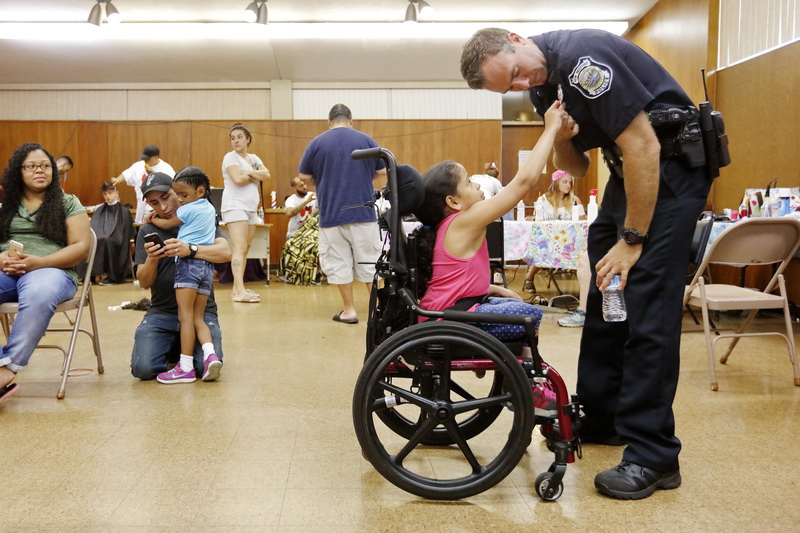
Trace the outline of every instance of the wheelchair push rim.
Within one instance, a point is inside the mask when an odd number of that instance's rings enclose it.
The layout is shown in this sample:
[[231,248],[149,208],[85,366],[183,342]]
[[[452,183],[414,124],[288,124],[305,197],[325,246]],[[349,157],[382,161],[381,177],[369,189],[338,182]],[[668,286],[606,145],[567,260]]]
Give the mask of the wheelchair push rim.
[[[368,358],[358,378],[353,403],[353,416],[356,433],[363,452],[379,473],[402,490],[430,499],[458,499],[471,496],[489,489],[503,479],[515,468],[530,442],[534,422],[530,383],[516,357],[497,339],[475,327],[460,323],[441,321],[412,326],[391,337]],[[474,389],[479,378],[471,372],[458,372],[466,352],[468,359],[476,358],[493,361],[495,377],[490,388]],[[496,413],[488,423],[484,434],[470,441],[467,435],[474,429],[463,421],[475,418],[475,411],[488,410]],[[436,428],[455,444],[450,446],[428,446]],[[400,415],[405,422],[400,433],[387,420],[398,421]],[[403,379],[396,379],[398,368],[405,369]],[[503,408],[513,405],[513,411]],[[399,414],[402,409],[411,414]]]

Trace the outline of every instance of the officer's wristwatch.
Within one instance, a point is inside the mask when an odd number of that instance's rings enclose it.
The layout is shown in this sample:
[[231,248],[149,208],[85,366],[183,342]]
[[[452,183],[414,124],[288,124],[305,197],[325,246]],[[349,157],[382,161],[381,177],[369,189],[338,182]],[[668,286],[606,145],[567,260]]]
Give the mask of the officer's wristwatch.
[[198,251],[198,246],[195,244],[189,243],[191,244],[188,244],[189,249],[189,253],[188,258],[194,258]]
[[622,238],[626,243],[630,245],[643,244],[647,241],[648,236],[647,234],[643,235],[638,232],[637,230],[628,228],[624,228],[622,234]]

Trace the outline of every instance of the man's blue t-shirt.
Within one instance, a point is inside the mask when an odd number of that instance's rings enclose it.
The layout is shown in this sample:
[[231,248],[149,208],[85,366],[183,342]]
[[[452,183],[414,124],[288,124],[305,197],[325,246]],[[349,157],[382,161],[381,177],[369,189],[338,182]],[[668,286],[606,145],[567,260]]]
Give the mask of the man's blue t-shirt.
[[352,150],[378,147],[377,143],[368,135],[348,127],[337,127],[324,132],[311,141],[300,161],[299,173],[312,175],[315,183],[320,215],[320,227],[331,227],[355,223],[377,221],[373,208],[369,207],[341,208],[373,202],[373,173],[386,167],[381,159],[354,160],[351,156]]
[[187,204],[182,205],[177,209],[176,216],[184,223],[179,227],[178,238],[185,243],[191,243],[199,245],[209,245],[213,244],[215,238],[216,224],[216,211],[214,207],[207,199],[203,198]]

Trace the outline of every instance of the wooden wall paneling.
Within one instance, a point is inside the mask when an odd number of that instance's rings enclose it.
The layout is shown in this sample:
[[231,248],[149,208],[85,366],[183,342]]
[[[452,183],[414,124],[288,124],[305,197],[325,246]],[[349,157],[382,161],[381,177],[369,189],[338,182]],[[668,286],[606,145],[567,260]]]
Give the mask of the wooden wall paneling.
[[109,166],[108,133],[107,123],[97,122],[77,122],[77,133],[62,152],[72,158],[75,165],[74,169],[68,173],[68,178],[65,188],[66,192],[77,195],[85,206],[95,205],[104,202],[101,191],[101,184],[109,178],[108,170]]
[[732,162],[730,166],[722,169],[713,191],[714,206],[717,211],[738,206],[745,188],[764,187],[776,176],[780,187],[800,187],[800,125],[797,119],[800,115],[800,102],[795,95],[800,84],[800,70],[793,66],[800,64],[800,41],[720,71],[716,75],[716,106],[724,115]]
[[709,4],[718,0],[668,0],[658,2],[625,36],[659,61],[684,89],[693,101],[697,103],[704,100],[700,68],[708,68]]

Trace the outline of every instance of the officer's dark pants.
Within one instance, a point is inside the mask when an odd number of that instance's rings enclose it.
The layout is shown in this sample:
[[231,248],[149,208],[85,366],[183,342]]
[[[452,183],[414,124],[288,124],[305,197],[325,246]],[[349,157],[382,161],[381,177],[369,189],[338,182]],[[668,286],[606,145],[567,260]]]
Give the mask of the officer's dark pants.
[[586,415],[582,431],[596,437],[620,436],[628,445],[623,454],[624,460],[662,471],[672,471],[678,467],[678,456],[681,445],[674,433],[674,418],[672,407],[679,374],[682,300],[685,287],[690,245],[696,221],[705,204],[711,183],[703,168],[688,170],[677,160],[661,161],[661,178],[655,212],[640,259],[629,273],[625,294],[628,320],[620,323],[605,323],[602,316],[601,295],[595,284],[596,276],[595,265],[617,241],[624,225],[626,202],[623,179],[612,176],[607,184],[598,217],[589,229],[588,247],[592,276],[579,359],[577,391]]

